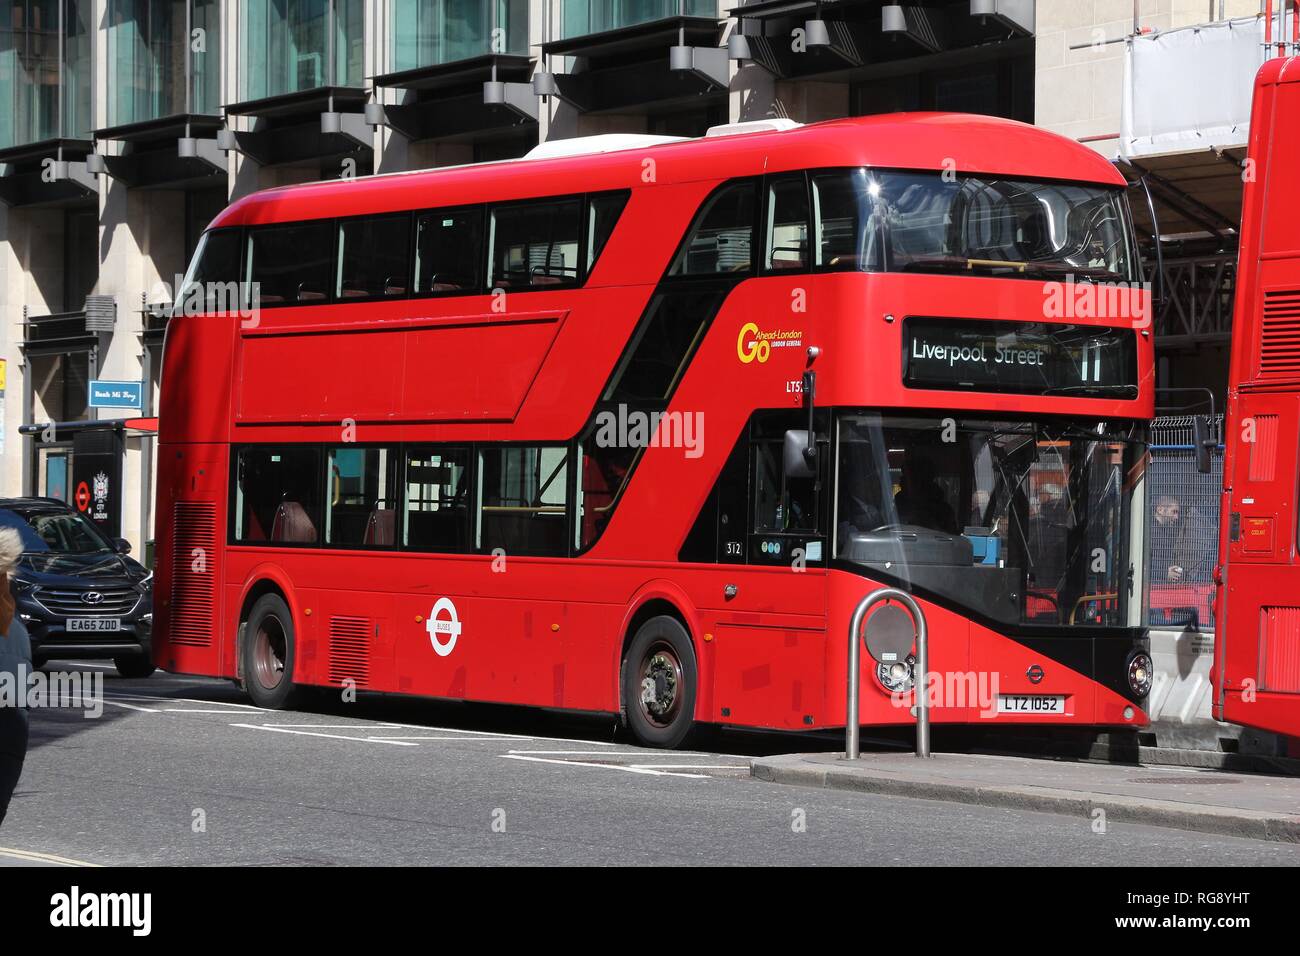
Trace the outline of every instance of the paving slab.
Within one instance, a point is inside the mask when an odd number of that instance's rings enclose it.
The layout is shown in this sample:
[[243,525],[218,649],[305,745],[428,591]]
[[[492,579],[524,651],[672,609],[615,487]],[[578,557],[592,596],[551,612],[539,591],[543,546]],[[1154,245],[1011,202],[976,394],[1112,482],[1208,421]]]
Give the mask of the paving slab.
[[1106,823],[1127,822],[1282,842],[1300,843],[1300,777],[1232,773],[1214,770],[989,755],[937,754],[926,760],[907,753],[869,754],[850,762],[841,754],[816,753],[754,758],[750,770],[755,779],[785,784],[832,788],[987,806],[1006,807],[1092,817],[1097,808],[1104,809]]

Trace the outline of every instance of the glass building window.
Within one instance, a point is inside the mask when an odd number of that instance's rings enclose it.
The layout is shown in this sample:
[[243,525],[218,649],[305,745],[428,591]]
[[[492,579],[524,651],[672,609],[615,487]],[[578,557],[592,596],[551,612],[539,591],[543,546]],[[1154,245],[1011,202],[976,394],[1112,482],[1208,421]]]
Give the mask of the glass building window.
[[363,79],[364,0],[245,0],[241,5],[241,61],[240,98],[246,101],[328,86],[359,86]]
[[[211,113],[219,109],[220,25],[218,0],[125,0],[110,0],[108,10],[109,126],[117,126],[185,113]],[[187,82],[187,46],[190,59]],[[187,36],[197,38],[187,44]]]
[[92,1],[86,0],[9,0],[0,7],[0,149],[57,138],[89,139],[93,122],[91,94],[92,66]]
[[692,17],[717,18],[719,10],[716,0],[646,0],[563,0],[562,26],[564,38],[574,37],[620,29],[638,24],[685,15]]
[[528,55],[528,0],[389,0],[391,31],[391,72],[399,72],[493,54]]

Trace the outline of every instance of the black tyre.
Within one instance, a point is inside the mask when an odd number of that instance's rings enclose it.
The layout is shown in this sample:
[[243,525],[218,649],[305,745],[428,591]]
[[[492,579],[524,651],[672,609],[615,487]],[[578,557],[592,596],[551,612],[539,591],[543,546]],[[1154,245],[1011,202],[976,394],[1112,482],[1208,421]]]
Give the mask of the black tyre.
[[681,745],[693,728],[697,686],[697,669],[694,651],[689,635],[681,623],[673,617],[663,615],[649,619],[639,627],[628,648],[622,667],[622,698],[628,726],[639,743],[646,746],[671,749]]
[[296,653],[293,619],[287,604],[278,594],[267,594],[258,599],[252,607],[243,633],[241,653],[245,688],[254,703],[260,707],[272,709],[290,709],[300,700],[302,689],[294,684],[292,678]]
[[150,677],[155,671],[156,667],[149,655],[127,655],[113,658],[114,665],[122,678],[141,679]]

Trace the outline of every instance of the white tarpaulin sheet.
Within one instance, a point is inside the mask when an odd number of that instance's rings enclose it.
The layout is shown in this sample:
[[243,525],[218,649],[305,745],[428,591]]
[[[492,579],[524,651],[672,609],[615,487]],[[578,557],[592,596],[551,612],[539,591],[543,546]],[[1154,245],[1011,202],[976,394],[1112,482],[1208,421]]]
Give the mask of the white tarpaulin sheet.
[[1120,156],[1125,159],[1221,147],[1241,146],[1246,144],[1255,75],[1264,61],[1264,17],[1252,17],[1130,38],[1127,43],[1120,146]]

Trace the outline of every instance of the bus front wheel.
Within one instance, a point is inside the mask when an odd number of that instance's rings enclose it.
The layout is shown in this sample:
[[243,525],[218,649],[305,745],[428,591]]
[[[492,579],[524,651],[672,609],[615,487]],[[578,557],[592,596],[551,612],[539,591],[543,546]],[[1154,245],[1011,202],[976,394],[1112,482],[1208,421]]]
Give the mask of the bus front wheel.
[[689,635],[680,622],[671,616],[661,615],[648,620],[640,626],[630,644],[623,663],[623,702],[629,728],[641,745],[673,749],[681,744],[693,727],[697,680],[696,660]]
[[249,695],[257,706],[270,709],[290,709],[300,694],[292,679],[295,657],[295,638],[292,614],[284,600],[277,594],[266,594],[257,600],[251,609],[244,631],[242,652],[244,684]]

